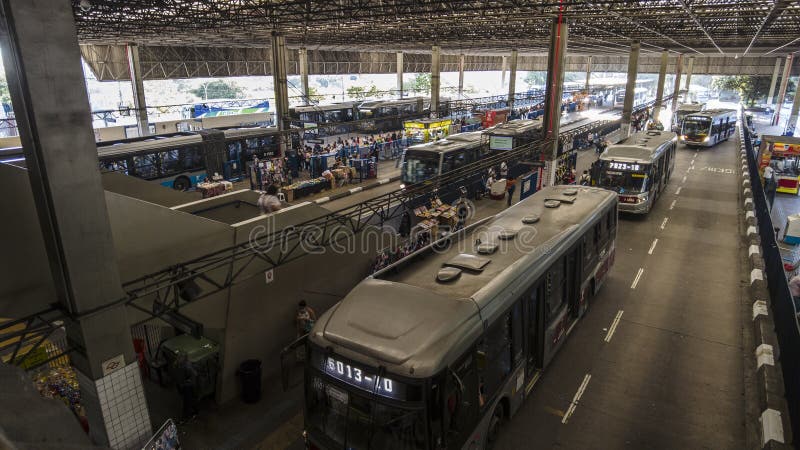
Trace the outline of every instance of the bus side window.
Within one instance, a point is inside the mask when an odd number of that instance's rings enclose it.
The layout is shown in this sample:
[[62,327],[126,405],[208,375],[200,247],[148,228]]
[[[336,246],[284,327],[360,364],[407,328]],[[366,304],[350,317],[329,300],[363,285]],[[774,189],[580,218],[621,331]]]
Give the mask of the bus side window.
[[566,291],[565,287],[566,279],[564,271],[565,263],[565,259],[561,258],[558,262],[553,265],[547,275],[547,293],[545,319],[546,323],[550,323],[553,317],[558,313],[564,302]]
[[504,314],[493,324],[487,329],[482,340],[478,344],[476,351],[476,359],[478,368],[479,382],[478,390],[479,396],[479,405],[483,408],[501,386],[511,369],[511,316],[510,312]]

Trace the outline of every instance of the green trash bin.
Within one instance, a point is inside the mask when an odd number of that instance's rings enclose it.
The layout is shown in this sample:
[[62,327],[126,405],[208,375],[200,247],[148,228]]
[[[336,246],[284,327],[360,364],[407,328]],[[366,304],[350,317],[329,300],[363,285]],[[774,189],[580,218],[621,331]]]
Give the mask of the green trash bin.
[[165,340],[161,346],[162,355],[166,361],[171,380],[179,380],[184,370],[180,367],[181,355],[185,353],[198,375],[196,393],[198,399],[214,394],[216,386],[216,381],[219,368],[219,344],[204,337],[196,338],[190,335],[184,334]]

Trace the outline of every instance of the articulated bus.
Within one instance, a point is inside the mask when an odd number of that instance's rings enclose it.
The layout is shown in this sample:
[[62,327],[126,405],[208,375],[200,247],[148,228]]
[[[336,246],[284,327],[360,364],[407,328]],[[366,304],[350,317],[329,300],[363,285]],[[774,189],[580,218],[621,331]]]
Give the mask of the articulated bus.
[[482,142],[481,132],[469,132],[451,135],[444,139],[437,141],[411,146],[404,153],[401,168],[401,181],[404,186],[424,181],[460,168],[477,161],[486,155],[486,149]]
[[345,122],[357,120],[358,116],[357,104],[354,102],[342,102],[326,105],[307,105],[291,107],[289,111],[291,119],[313,124],[332,123]]
[[682,124],[684,119],[687,115],[697,113],[703,111],[705,108],[705,103],[685,103],[678,105],[677,109],[673,112],[672,131],[677,132],[681,131]]
[[619,211],[640,214],[648,213],[666,186],[674,169],[677,138],[675,133],[663,131],[648,131],[634,134],[617,144],[609,146],[592,166],[592,185],[616,192],[619,198]]
[[155,182],[177,190],[186,190],[196,186],[210,175],[218,173],[226,179],[239,179],[246,175],[246,162],[252,160],[255,155],[260,158],[280,156],[281,135],[276,128],[235,128],[224,130],[205,130],[97,143],[100,172],[113,171]]
[[610,191],[589,187],[549,186],[497,215],[478,222],[395,263],[362,281],[340,302],[321,316],[308,336],[305,381],[305,434],[309,449],[372,449],[389,450],[478,449],[490,447],[497,441],[502,423],[517,412],[526,397],[536,394],[534,386],[587,308],[614,262],[617,221],[617,197]]
[[[527,119],[510,121],[496,126],[489,129],[484,132],[485,142],[490,152],[494,153],[507,151],[539,141],[543,138],[542,125],[542,118],[537,119]],[[517,177],[531,169],[523,164],[509,166],[509,177]]]
[[689,147],[710,147],[729,138],[734,135],[737,117],[737,111],[729,109],[713,109],[687,115],[684,119],[680,133],[680,140]]
[[360,120],[369,120],[360,127],[364,132],[370,132],[374,133],[400,129],[403,127],[403,121],[408,119],[426,116],[426,112],[430,110],[425,108],[430,102],[430,98],[420,97],[412,97],[399,100],[384,100],[368,101],[361,104],[358,111]]

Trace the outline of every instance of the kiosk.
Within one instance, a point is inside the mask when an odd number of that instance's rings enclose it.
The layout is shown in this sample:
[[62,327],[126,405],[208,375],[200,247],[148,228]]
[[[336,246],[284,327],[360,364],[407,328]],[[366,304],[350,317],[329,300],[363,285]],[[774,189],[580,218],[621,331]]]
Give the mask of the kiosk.
[[443,137],[448,135],[452,121],[451,119],[419,119],[404,122],[405,135],[413,140],[413,142],[420,142],[424,143],[433,140],[438,133]]
[[773,166],[775,180],[777,184],[776,192],[785,193],[796,195],[800,192],[800,138],[785,136],[771,136],[765,135],[761,137],[761,143],[759,147],[759,170],[762,175],[765,168],[769,165]]

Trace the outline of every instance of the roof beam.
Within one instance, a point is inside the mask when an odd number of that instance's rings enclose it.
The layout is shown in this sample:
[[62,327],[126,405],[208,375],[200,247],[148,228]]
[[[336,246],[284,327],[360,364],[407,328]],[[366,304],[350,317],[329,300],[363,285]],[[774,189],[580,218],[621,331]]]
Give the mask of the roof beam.
[[777,17],[781,15],[786,8],[792,3],[790,0],[779,0],[774,3],[772,8],[768,14],[764,18],[759,28],[756,32],[743,54],[746,55],[758,38],[762,31],[768,28]]

